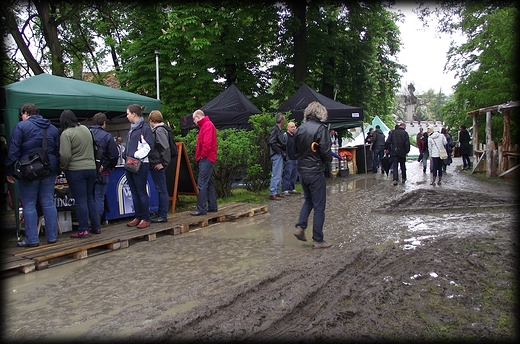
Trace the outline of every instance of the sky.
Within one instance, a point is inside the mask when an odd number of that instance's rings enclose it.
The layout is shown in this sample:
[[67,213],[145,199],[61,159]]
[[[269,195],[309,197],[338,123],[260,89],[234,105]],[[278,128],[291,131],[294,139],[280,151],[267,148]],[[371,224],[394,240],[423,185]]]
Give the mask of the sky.
[[447,59],[446,54],[449,48],[450,42],[453,38],[459,43],[463,40],[458,36],[453,37],[448,35],[435,32],[435,23],[430,24],[428,28],[424,28],[421,22],[412,11],[414,7],[413,3],[400,6],[398,1],[395,7],[403,12],[406,17],[404,23],[398,23],[401,33],[402,46],[400,52],[397,56],[397,62],[407,66],[407,72],[402,74],[401,85],[401,90],[406,90],[408,84],[413,83],[416,90],[414,94],[422,93],[432,89],[437,93],[440,89],[445,94],[453,94],[452,87],[458,82],[453,71],[447,74],[443,72]]

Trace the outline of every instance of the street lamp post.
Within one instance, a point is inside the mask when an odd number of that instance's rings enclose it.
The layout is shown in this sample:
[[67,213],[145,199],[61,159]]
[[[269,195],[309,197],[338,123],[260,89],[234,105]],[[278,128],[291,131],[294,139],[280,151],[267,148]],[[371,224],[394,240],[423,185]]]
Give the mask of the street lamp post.
[[155,49],[154,54],[155,52],[156,62],[156,83],[157,97],[158,101],[160,99],[159,82],[159,57],[160,51],[159,49]]

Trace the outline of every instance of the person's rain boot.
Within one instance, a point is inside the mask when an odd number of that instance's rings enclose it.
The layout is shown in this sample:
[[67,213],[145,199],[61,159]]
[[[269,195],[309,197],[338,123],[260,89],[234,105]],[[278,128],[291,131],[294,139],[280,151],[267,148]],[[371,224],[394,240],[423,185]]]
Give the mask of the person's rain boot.
[[429,184],[433,186],[435,185],[436,177],[433,177],[433,179],[431,183]]

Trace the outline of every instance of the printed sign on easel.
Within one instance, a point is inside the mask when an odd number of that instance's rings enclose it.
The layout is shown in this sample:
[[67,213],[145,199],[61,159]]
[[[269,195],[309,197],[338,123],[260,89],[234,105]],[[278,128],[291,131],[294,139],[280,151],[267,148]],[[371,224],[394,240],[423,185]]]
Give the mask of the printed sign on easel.
[[198,190],[187,153],[185,144],[182,142],[176,142],[178,153],[176,160],[171,162],[168,166],[166,172],[168,192],[170,196],[169,198],[172,203],[172,213],[175,213],[176,202],[178,199],[178,195],[185,195],[198,196]]

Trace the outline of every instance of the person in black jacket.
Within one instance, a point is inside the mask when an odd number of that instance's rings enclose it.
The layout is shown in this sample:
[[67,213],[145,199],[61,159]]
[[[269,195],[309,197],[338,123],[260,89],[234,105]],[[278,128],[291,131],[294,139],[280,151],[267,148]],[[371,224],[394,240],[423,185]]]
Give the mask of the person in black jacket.
[[460,129],[458,133],[458,142],[460,146],[460,153],[462,158],[463,164],[463,170],[466,170],[470,168],[470,159],[469,157],[471,153],[472,149],[470,142],[471,138],[469,133],[466,129],[466,125],[460,125]]
[[373,133],[372,140],[370,147],[372,153],[373,165],[373,173],[377,173],[381,162],[383,157],[383,153],[385,144],[385,136],[381,129],[379,125],[376,125],[376,129]]
[[388,151],[393,161],[393,185],[397,185],[399,180],[398,175],[398,165],[400,166],[402,177],[402,183],[404,184],[407,178],[406,173],[406,168],[405,164],[406,160],[406,156],[410,150],[410,142],[408,133],[405,131],[406,125],[404,122],[399,124],[397,128],[393,130],[391,134],[386,141],[385,146],[385,155]]
[[286,145],[282,131],[285,121],[285,116],[279,112],[276,116],[276,123],[270,131],[269,140],[270,157],[272,162],[272,172],[270,184],[270,200],[281,200],[282,196],[280,192],[284,162],[288,160],[288,157],[286,153]]
[[294,138],[294,133],[296,129],[295,123],[291,121],[287,126],[287,130],[284,134],[286,145],[286,150],[288,159],[285,163],[283,171],[282,185],[283,195],[286,196],[298,193],[295,188],[296,181],[298,177],[297,165],[297,161],[295,153]]
[[[119,157],[119,152],[116,143],[111,134],[106,131],[106,115],[103,113],[96,113],[93,117],[90,129],[93,135],[95,142],[102,151],[102,156],[101,165],[99,169],[97,179],[94,185],[94,196],[98,215],[101,219],[105,210],[105,197],[108,185],[109,176],[117,164]],[[101,229],[96,230],[91,229],[90,232],[96,234],[101,234]]]
[[314,210],[313,219],[313,248],[327,248],[333,245],[326,242],[323,235],[323,226],[325,218],[326,194],[326,189],[325,170],[324,165],[332,160],[330,135],[327,131],[327,127],[323,123],[327,118],[327,110],[320,102],[311,102],[304,111],[304,123],[295,131],[295,141],[296,155],[298,162],[298,170],[302,187],[304,192],[304,203],[301,208],[298,221],[294,234],[298,240],[306,241],[305,233],[308,223],[308,218],[312,210]]

